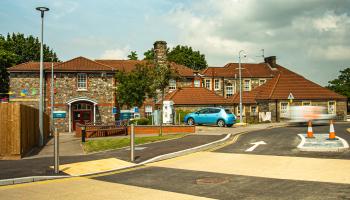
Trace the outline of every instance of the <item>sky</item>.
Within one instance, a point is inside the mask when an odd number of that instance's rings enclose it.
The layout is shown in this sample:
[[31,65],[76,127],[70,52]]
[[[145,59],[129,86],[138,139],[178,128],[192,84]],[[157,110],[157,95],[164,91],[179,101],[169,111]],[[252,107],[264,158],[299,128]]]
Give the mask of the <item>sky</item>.
[[39,6],[45,6],[51,9],[45,14],[44,29],[44,42],[50,46],[58,55],[59,59],[63,61],[79,56],[84,56],[91,59],[126,59],[130,51],[136,51],[141,59],[144,52],[153,47],[153,43],[158,40],[165,40],[170,48],[179,45],[187,45],[205,54],[208,65],[221,67],[230,62],[238,62],[238,52],[243,49],[247,56],[242,62],[258,63],[263,61],[262,56],[277,56],[277,63],[323,86],[327,85],[329,80],[336,78],[340,71],[350,66],[350,0],[199,0],[80,0],[0,0],[0,34],[4,35],[8,33],[17,32],[40,37],[40,13],[34,9]]

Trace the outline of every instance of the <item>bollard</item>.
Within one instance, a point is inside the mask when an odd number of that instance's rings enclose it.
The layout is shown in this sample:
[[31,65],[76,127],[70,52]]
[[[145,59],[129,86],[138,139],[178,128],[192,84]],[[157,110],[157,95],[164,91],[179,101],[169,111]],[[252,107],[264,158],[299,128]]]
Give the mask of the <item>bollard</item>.
[[81,127],[82,132],[81,137],[82,135],[82,142],[85,143],[86,133],[86,127],[84,126]]
[[134,131],[134,124],[131,124],[131,128],[130,141],[130,158],[131,162],[134,162],[134,157],[135,159],[134,153],[134,149],[135,151],[134,146],[134,138],[135,140]]
[[54,135],[54,172],[55,174],[59,174],[59,137],[58,133],[57,128],[55,128]]

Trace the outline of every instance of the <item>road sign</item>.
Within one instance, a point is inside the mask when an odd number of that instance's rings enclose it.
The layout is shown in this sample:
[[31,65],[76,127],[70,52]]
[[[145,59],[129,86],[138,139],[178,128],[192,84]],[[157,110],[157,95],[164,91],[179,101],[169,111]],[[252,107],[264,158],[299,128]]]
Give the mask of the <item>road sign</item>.
[[293,101],[294,97],[292,93],[289,93],[288,98],[290,101],[291,103]]
[[139,113],[139,108],[138,107],[134,107],[134,111],[135,113]]
[[66,118],[66,111],[53,111],[53,118],[57,118],[55,119],[60,118]]

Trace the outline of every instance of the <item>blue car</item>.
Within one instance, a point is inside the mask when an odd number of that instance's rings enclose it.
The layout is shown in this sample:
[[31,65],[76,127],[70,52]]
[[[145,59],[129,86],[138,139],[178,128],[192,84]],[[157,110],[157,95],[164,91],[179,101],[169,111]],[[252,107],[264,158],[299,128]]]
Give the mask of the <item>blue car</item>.
[[216,124],[220,127],[224,127],[225,126],[230,127],[234,124],[236,120],[236,117],[229,109],[214,107],[212,108],[205,108],[196,112],[190,113],[185,116],[184,121],[186,123],[189,125],[200,124],[198,125],[205,124]]

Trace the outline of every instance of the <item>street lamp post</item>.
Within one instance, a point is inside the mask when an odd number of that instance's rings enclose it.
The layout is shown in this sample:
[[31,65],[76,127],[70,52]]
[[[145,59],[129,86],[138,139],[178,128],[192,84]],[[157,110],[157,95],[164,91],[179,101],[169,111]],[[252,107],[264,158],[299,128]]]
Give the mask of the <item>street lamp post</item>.
[[[242,87],[241,72],[241,53],[245,52],[243,51],[245,50],[240,50],[239,53],[239,58],[238,56],[239,60],[239,84],[240,90],[239,88],[240,96],[240,106],[239,104],[240,108],[239,108],[240,110],[240,123],[243,123],[242,112],[243,108],[242,110]],[[244,58],[245,57],[247,56],[243,54]]]
[[39,146],[43,146],[44,141],[43,134],[43,29],[44,17],[44,13],[45,11],[49,11],[49,8],[45,7],[38,7],[35,9],[41,12],[41,38],[40,57],[40,91],[39,110]]

